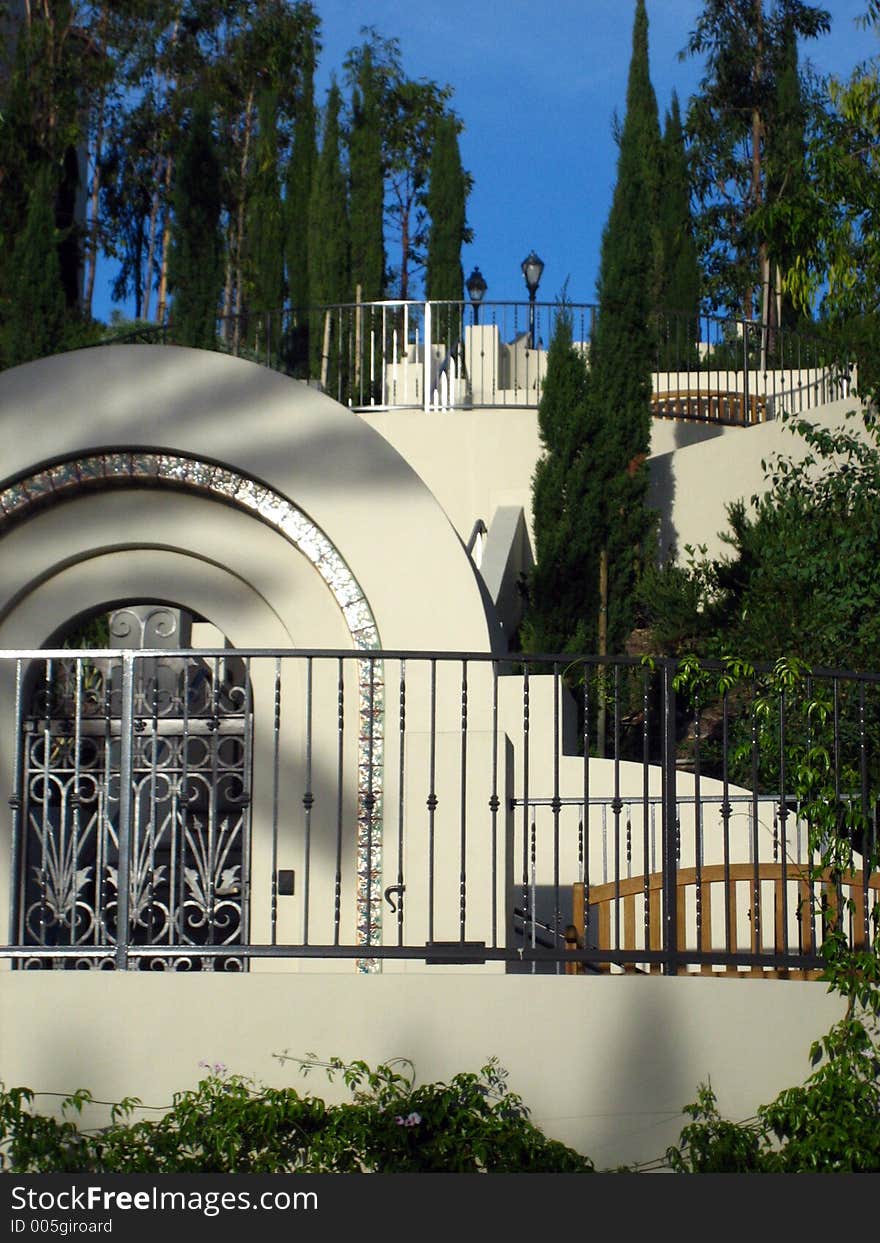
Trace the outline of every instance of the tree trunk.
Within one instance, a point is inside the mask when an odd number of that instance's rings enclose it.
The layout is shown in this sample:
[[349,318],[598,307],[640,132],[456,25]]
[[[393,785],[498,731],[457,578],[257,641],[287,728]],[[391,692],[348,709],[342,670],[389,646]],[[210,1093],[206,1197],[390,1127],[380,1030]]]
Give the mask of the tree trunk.
[[94,159],[94,170],[89,200],[89,214],[88,241],[86,259],[86,271],[83,295],[83,310],[86,317],[91,319],[92,305],[96,273],[98,246],[100,187],[100,164],[103,140],[105,95],[101,95],[97,112],[99,119],[95,136]]
[[246,199],[246,183],[253,112],[254,90],[251,86],[246,103],[242,152],[240,167],[240,190],[237,217],[237,230],[234,279],[235,289],[233,347],[236,352],[240,343],[241,318],[243,307],[243,269]]
[[[607,547],[600,550],[599,571],[599,591],[600,599],[597,635],[597,653],[601,659],[607,655],[608,574],[608,558]],[[600,663],[598,673],[597,751],[600,758],[605,756],[607,714],[605,701],[606,693],[607,670],[604,663]]]
[[409,207],[404,207],[401,218],[401,255],[402,253],[400,288],[400,298],[405,302],[408,298],[408,263],[409,241]]
[[166,157],[165,182],[166,212],[163,224],[160,263],[160,274],[157,309],[156,323],[163,324],[165,320],[167,301],[167,276],[170,242],[171,217],[170,204],[171,185],[173,174],[173,160],[170,155]]
[[153,271],[155,264],[155,247],[159,208],[159,190],[158,186],[161,157],[157,155],[154,161],[153,190],[150,217],[147,258],[145,267],[143,297],[141,311],[141,317],[144,321],[149,319],[150,306],[153,280]]

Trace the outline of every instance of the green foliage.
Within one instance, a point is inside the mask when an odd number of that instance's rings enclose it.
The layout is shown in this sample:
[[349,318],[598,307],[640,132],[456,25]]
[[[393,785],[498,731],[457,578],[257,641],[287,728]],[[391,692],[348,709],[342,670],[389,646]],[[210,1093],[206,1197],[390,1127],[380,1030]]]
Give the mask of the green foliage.
[[678,1145],[667,1148],[666,1159],[671,1169],[677,1173],[746,1173],[759,1171],[761,1167],[761,1132],[755,1124],[731,1122],[722,1118],[717,1107],[717,1100],[710,1084],[700,1084],[696,1101],[686,1106],[684,1112],[693,1120],[682,1129]]
[[283,259],[284,213],[280,190],[279,167],[278,97],[276,90],[264,89],[258,101],[258,136],[255,148],[255,165],[247,215],[247,271],[250,294],[249,303],[257,312],[277,313],[284,304],[284,263]]
[[[650,400],[654,345],[649,323],[657,241],[655,211],[658,184],[660,139],[656,100],[649,76],[646,14],[643,0],[636,7],[625,120],[621,131],[617,181],[611,211],[603,236],[598,288],[599,314],[589,354],[589,372],[583,357],[573,346],[571,322],[563,304],[548,357],[547,375],[539,409],[539,426],[544,455],[536,467],[532,489],[536,561],[529,588],[529,605],[522,631],[523,646],[529,651],[621,653],[635,621],[635,589],[654,522],[646,506],[647,460],[650,437]],[[602,558],[607,564],[607,626],[604,638],[600,627]]]
[[172,319],[177,343],[200,348],[214,347],[223,277],[221,238],[219,226],[221,209],[220,165],[213,139],[210,105],[203,96],[196,101],[178,164],[174,193],[174,218],[169,265],[169,286],[173,295]]
[[708,656],[735,652],[756,661],[791,655],[813,665],[838,666],[842,660],[852,669],[876,668],[880,657],[880,583],[876,574],[876,550],[880,536],[880,447],[877,424],[871,415],[852,414],[843,426],[831,430],[795,417],[785,420],[800,446],[791,459],[781,455],[764,464],[768,490],[746,505],[741,501],[729,507],[730,528],[723,536],[732,554],[711,560],[691,550],[684,566],[670,562],[647,573],[639,592],[645,623],[652,628],[658,649],[673,654],[691,650]]
[[348,139],[349,153],[351,265],[351,299],[367,302],[379,300],[384,296],[385,273],[383,175],[381,128],[377,85],[372,63],[371,51],[367,46],[359,68],[358,80],[353,92],[351,125]]
[[284,253],[289,304],[293,313],[288,339],[285,343],[287,366],[293,374],[307,376],[309,365],[309,317],[306,311],[311,304],[309,281],[309,203],[317,160],[317,120],[314,99],[314,78],[316,54],[316,38],[310,30],[304,43],[301,91],[297,99],[291,151],[285,175],[285,230]]
[[[340,123],[341,95],[335,80],[329,91],[326,105],[321,149],[317,164],[309,205],[309,230],[308,249],[310,298],[314,307],[330,306],[344,302],[349,296],[350,279],[347,193],[346,178],[341,164]],[[317,313],[312,316],[310,328],[310,342],[312,374],[318,376],[327,375],[328,386],[333,384],[332,368],[327,369],[335,353],[332,340],[328,341],[329,355],[322,366],[325,330],[324,317]]]
[[[816,885],[814,918],[822,930],[822,977],[846,1004],[845,1015],[810,1050],[813,1071],[803,1084],[783,1091],[748,1123],[734,1123],[721,1118],[711,1086],[701,1084],[696,1102],[685,1108],[692,1120],[682,1131],[680,1143],[667,1151],[667,1160],[674,1171],[698,1173],[773,1172],[880,1172],[880,905],[869,912],[867,945],[849,941],[845,923],[856,912],[852,900],[822,900]],[[871,787],[854,800],[846,793],[864,780],[863,757],[858,756],[848,772],[841,729],[842,695],[814,683],[808,668],[798,661],[781,660],[762,678],[747,660],[729,659],[715,672],[692,656],[681,661],[675,685],[692,703],[722,695],[735,704],[744,685],[751,697],[747,713],[752,736],[746,745],[753,754],[779,756],[781,741],[774,727],[783,698],[786,712],[785,746],[786,792],[798,800],[799,816],[807,827],[811,877],[826,884],[853,866],[853,849],[857,847],[866,876],[876,871],[880,862],[872,832],[872,810],[880,790],[880,774],[873,773]]]
[[25,227],[17,239],[9,263],[10,289],[16,293],[9,301],[0,339],[3,366],[13,366],[54,353],[63,345],[67,318],[65,297],[62,285],[55,221],[54,204],[56,183],[50,167],[45,164],[38,172],[30,193]]
[[431,221],[428,243],[425,289],[427,299],[461,302],[463,298],[463,271],[461,261],[461,245],[471,239],[466,220],[466,203],[470,179],[461,166],[458,139],[458,124],[452,116],[446,115],[438,121],[430,167],[427,206]]
[[[830,29],[830,14],[817,6],[798,0],[778,0],[769,7],[763,0],[706,0],[683,54],[704,56],[705,72],[686,114],[694,192],[698,206],[697,233],[703,264],[705,292],[711,307],[772,323],[776,297],[762,303],[765,289],[778,293],[781,283],[776,269],[789,258],[781,225],[783,212],[798,212],[797,179],[783,176],[779,157],[784,146],[789,154],[796,151],[798,112],[790,108],[791,94],[779,82],[789,71],[796,38],[812,39]],[[771,230],[765,213],[772,207],[777,221]],[[774,155],[766,156],[779,135]]]
[[659,285],[656,298],[656,309],[676,313],[667,336],[658,343],[658,366],[664,370],[687,369],[697,361],[695,343],[699,334],[699,316],[701,297],[701,276],[690,205],[690,177],[677,95],[673,94],[671,105],[666,117],[661,153],[661,171],[658,210],[660,257],[659,262]]
[[397,286],[396,293],[403,300],[412,297],[411,280],[415,271],[424,265],[428,223],[426,202],[432,152],[438,123],[448,114],[452,88],[428,79],[412,80],[404,73],[399,40],[382,38],[374,27],[362,27],[363,43],[350,51],[343,66],[351,84],[359,81],[365,60],[369,59],[370,68],[380,121],[384,186],[386,245],[391,248],[390,238],[396,243],[400,265],[388,273],[388,282]]
[[113,1107],[110,1125],[95,1131],[80,1128],[74,1120],[93,1099],[88,1092],[81,1091],[64,1101],[60,1120],[33,1112],[34,1093],[23,1087],[0,1091],[0,1170],[21,1173],[64,1172],[141,1173],[396,1173],[451,1172],[457,1173],[592,1172],[592,1162],[558,1141],[549,1139],[531,1122],[521,1098],[507,1088],[507,1074],[493,1059],[477,1073],[456,1074],[448,1083],[416,1084],[412,1064],[403,1060],[372,1067],[361,1061],[294,1059],[281,1054],[281,1061],[298,1061],[305,1073],[319,1066],[351,1090],[351,1101],[328,1106],[319,1098],[290,1089],[273,1089],[215,1065],[193,1090],[176,1093],[172,1107],[157,1120],[132,1120],[142,1103],[133,1097]]
[[[876,55],[855,69],[847,80],[831,79],[828,85],[828,105],[818,120],[807,151],[806,197],[801,212],[787,223],[795,254],[786,285],[796,305],[807,309],[820,296],[823,312],[839,337],[841,347],[858,360],[858,391],[876,404],[880,386],[880,124],[880,56]],[[880,8],[867,4],[865,22],[880,33]]]
[[678,1145],[668,1148],[666,1158],[671,1170],[680,1173],[880,1173],[880,1046],[876,1024],[848,1016],[835,1025],[811,1050],[811,1060],[821,1063],[802,1085],[784,1090],[771,1102],[760,1107],[755,1119],[739,1124],[721,1117],[714,1094],[708,1084],[700,1085],[696,1102],[685,1107],[693,1121],[683,1128]]
[[532,499],[536,560],[529,584],[528,606],[521,630],[523,650],[548,653],[592,650],[596,643],[596,601],[599,564],[593,533],[602,498],[589,467],[588,448],[591,438],[591,421],[587,400],[587,370],[584,354],[573,345],[571,316],[562,303],[548,354],[546,375],[538,411],[539,434],[544,452],[535,467],[532,484]]
[[626,117],[622,126],[616,183],[610,215],[603,234],[598,282],[598,320],[590,351],[589,408],[594,429],[589,447],[590,473],[602,499],[602,508],[589,534],[598,557],[600,549],[608,555],[607,652],[622,652],[634,621],[634,591],[654,522],[647,508],[647,461],[650,439],[650,398],[655,347],[649,321],[656,270],[655,212],[660,142],[656,100],[649,76],[647,19],[643,1],[638,1],[633,31],[633,47],[628,80]]

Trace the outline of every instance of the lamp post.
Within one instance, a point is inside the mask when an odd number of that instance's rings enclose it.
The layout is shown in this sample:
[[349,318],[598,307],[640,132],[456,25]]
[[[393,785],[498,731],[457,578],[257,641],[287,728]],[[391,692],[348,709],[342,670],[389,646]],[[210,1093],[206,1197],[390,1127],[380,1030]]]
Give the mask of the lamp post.
[[535,329],[535,298],[544,267],[543,261],[537,255],[533,249],[522,263],[521,268],[529,294],[529,334],[530,346],[533,350],[536,344]]
[[473,307],[473,319],[474,325],[478,324],[479,318],[479,306],[487,290],[488,286],[478,266],[475,266],[467,280],[466,285],[467,291]]

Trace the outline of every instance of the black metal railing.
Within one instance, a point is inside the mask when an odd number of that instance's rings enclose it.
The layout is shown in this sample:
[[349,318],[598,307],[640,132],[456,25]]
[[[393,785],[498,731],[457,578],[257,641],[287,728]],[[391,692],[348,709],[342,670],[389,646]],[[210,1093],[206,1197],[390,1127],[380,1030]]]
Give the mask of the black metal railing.
[[[546,373],[547,351],[563,307],[558,303],[492,302],[475,308],[463,302],[384,301],[221,317],[209,347],[254,361],[317,385],[342,403],[358,410],[535,407],[540,399]],[[751,321],[661,311],[652,318],[655,347],[653,406],[655,416],[747,426],[786,411],[798,413],[850,393],[851,369],[839,363],[831,346],[822,339],[784,328],[767,329]],[[573,339],[588,359],[599,311],[595,304],[568,303],[563,310],[570,317]],[[178,337],[173,320],[163,326],[141,325],[131,332],[108,338],[108,343],[190,344]],[[529,327],[534,314],[534,338]]]
[[855,946],[874,944],[877,933],[877,801],[880,790],[880,676],[821,670],[787,682],[760,670],[732,685],[713,670],[685,686],[676,663],[428,652],[165,650],[0,652],[0,780],[8,816],[8,940],[0,955],[18,968],[245,970],[253,960],[350,959],[365,972],[402,960],[499,966],[532,973],[610,970],[798,975],[817,972],[830,926]]

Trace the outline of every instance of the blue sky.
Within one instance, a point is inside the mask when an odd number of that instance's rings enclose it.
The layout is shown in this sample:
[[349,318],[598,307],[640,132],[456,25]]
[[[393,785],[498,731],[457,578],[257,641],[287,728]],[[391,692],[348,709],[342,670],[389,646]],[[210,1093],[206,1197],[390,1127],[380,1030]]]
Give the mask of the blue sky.
[[[546,264],[538,299],[553,301],[568,278],[568,297],[577,302],[594,300],[600,241],[615,183],[616,150],[611,131],[613,113],[623,116],[634,7],[632,0],[553,0],[542,9],[536,0],[369,0],[316,0],[324,43],[317,80],[318,102],[322,102],[333,71],[339,72],[346,51],[361,41],[360,28],[368,22],[384,37],[399,38],[405,70],[413,78],[429,78],[454,87],[453,105],[466,124],[461,140],[462,160],[475,179],[467,215],[475,238],[462,252],[466,275],[478,263],[489,286],[487,300],[523,300],[527,295],[519,266],[533,247]],[[662,117],[675,89],[683,107],[699,83],[702,66],[696,59],[677,59],[702,8],[701,0],[647,0],[651,73]],[[875,35],[857,28],[854,19],[865,10],[864,0],[824,0],[832,16],[832,34],[801,48],[819,72],[843,75],[878,49]],[[95,315],[109,315],[109,290],[96,290]]]

